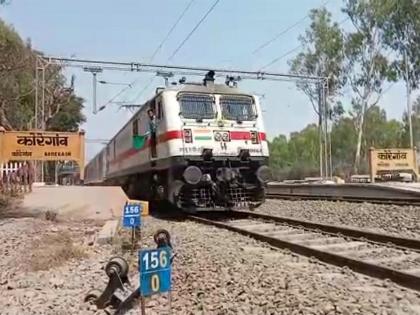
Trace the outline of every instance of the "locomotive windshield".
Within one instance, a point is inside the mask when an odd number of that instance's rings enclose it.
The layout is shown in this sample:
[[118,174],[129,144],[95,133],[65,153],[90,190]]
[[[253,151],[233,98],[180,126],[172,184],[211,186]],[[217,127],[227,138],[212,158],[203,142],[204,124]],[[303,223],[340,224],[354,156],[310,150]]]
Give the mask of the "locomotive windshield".
[[181,94],[179,98],[180,107],[181,111],[181,115],[185,118],[190,119],[211,119],[215,117],[215,112],[213,104],[214,104],[214,99],[210,95],[200,94]]
[[223,118],[228,120],[245,121],[250,121],[255,120],[257,116],[256,113],[252,98],[247,96],[220,96],[220,106],[222,110],[222,114]]

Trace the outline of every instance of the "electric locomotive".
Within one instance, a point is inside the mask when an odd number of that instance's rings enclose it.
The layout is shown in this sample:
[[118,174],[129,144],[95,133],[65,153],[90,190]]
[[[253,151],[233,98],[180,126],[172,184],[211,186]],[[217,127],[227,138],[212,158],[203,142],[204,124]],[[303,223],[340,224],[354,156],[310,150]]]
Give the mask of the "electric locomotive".
[[[183,210],[191,212],[213,210],[246,209],[258,207],[264,202],[266,185],[271,174],[267,165],[269,155],[260,104],[257,96],[240,91],[236,84],[232,84],[232,80],[226,80],[226,84],[215,84],[214,72],[209,71],[202,83],[189,83],[184,80],[166,87],[157,89],[154,97],[145,103],[97,156],[89,162],[85,169],[85,184],[102,184],[121,185],[131,199],[166,200]],[[148,135],[140,145],[133,145],[133,139]],[[156,128],[150,133],[151,118]]]

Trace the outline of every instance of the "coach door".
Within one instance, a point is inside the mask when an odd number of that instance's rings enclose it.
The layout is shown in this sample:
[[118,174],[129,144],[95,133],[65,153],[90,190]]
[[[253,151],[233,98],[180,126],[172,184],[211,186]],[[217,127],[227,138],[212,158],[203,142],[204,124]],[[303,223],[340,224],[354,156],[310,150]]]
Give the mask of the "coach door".
[[155,134],[150,136],[152,136],[150,146],[150,153],[152,158],[155,159],[162,155],[162,152],[158,153],[164,148],[161,145],[158,149],[160,135],[163,135],[165,131],[164,129],[163,118],[163,111],[161,99],[160,97],[151,101],[150,108],[154,111],[155,115]]

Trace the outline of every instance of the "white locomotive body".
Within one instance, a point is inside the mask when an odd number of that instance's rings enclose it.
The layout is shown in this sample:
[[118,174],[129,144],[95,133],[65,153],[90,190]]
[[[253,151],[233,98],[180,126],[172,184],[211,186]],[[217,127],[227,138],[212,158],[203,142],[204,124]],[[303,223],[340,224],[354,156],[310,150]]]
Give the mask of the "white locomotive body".
[[[167,200],[185,211],[220,210],[258,206],[264,201],[265,191],[265,184],[268,179],[268,149],[260,105],[257,96],[241,93],[236,87],[214,84],[213,80],[206,77],[203,84],[182,84],[168,87],[161,90],[138,111],[97,156],[88,163],[85,170],[85,184],[105,183],[115,185],[121,185],[130,198],[153,200]],[[155,114],[155,133],[150,134],[142,147],[133,147],[133,137],[146,134],[149,129],[149,119],[148,112],[151,108]]]

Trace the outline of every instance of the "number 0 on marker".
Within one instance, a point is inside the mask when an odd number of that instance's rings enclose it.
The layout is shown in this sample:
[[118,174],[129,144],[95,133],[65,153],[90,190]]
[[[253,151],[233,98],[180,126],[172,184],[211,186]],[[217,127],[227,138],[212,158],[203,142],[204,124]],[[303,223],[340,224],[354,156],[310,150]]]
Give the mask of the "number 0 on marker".
[[140,292],[142,296],[148,296],[159,293],[166,292],[171,290],[171,268],[170,264],[171,250],[169,247],[161,247],[163,248],[145,250],[139,251],[139,261],[140,283]]
[[153,274],[151,277],[151,288],[154,293],[159,292],[160,287],[159,286],[159,276],[157,274]]

